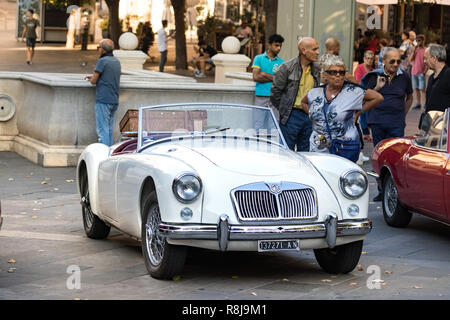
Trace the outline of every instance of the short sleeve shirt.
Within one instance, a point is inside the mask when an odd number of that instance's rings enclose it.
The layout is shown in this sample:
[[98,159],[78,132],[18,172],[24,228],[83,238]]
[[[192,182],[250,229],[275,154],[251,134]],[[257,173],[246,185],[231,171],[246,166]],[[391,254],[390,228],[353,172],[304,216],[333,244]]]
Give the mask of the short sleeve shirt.
[[[264,53],[255,57],[252,68],[260,69],[260,71],[269,74],[274,75],[284,61],[283,59],[277,56],[271,60],[267,54],[267,52]],[[271,92],[272,82],[256,82],[255,92],[255,96],[269,97]]]
[[[379,92],[385,100],[368,112],[368,124],[387,124],[393,126],[406,126],[405,119],[405,97],[413,92],[411,80],[408,74],[399,70],[396,76],[392,79],[390,84],[386,79],[386,84]],[[375,73],[367,74],[366,86],[365,84],[366,89],[373,89],[376,85],[378,75]]]
[[104,104],[119,104],[119,93],[120,83],[121,67],[120,63],[118,59],[112,56],[103,56],[98,60],[94,71],[100,74],[98,81],[96,85],[96,102]]
[[294,104],[294,108],[299,109],[303,109],[301,102],[301,101],[306,94],[315,86],[314,78],[311,73],[311,65],[310,65],[304,70],[303,70],[301,78],[299,84],[299,88],[297,96]]
[[425,70],[425,66],[424,59],[425,48],[418,48],[417,50],[416,48],[416,53],[414,58],[412,70],[412,75],[414,75],[423,74]]
[[330,101],[326,111],[327,118],[331,133],[331,138],[328,132],[323,109],[326,99],[324,86],[318,87],[311,90],[308,93],[309,114],[312,122],[313,131],[310,140],[310,151],[317,152],[324,152],[329,153],[329,148],[318,149],[314,141],[316,136],[320,135],[324,135],[329,142],[333,139],[360,141],[359,134],[357,129],[354,124],[354,117],[355,111],[361,110],[366,91],[361,87],[351,83],[345,82],[341,91],[334,99]]
[[426,106],[426,111],[435,110],[441,111],[445,111],[445,109],[450,107],[450,67],[445,66],[440,73],[436,79],[434,73],[429,79],[426,95],[427,93]]
[[28,17],[25,22],[26,28],[25,38],[35,39],[37,38],[36,29],[39,25],[40,25],[38,20],[33,18],[29,19]]
[[403,42],[399,49],[405,52],[405,58],[402,62],[400,66],[400,69],[404,71],[406,71],[410,65],[409,57],[413,54],[414,50],[414,48],[412,44],[408,41],[407,40]]

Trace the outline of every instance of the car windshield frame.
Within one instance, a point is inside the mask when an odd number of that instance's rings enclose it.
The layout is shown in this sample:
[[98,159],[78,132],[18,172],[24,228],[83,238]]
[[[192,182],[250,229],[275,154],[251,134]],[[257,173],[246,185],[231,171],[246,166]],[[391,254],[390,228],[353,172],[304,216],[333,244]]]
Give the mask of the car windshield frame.
[[[256,136],[236,135],[232,135],[233,137],[237,137],[245,139],[251,139],[260,140],[268,143],[275,144],[287,149],[288,147],[284,137],[282,134],[279,124],[274,115],[273,110],[269,107],[241,104],[237,104],[214,102],[208,103],[204,102],[195,103],[185,103],[165,104],[150,106],[145,106],[139,107],[138,124],[138,139],[137,152],[140,152],[150,146],[159,143],[167,141],[206,136],[211,137],[215,135],[203,132],[203,134],[199,134],[194,131],[187,135],[174,135],[147,143],[143,144],[142,130],[143,126],[143,113],[147,110],[166,108],[189,107],[206,107],[210,106],[243,108],[256,109],[260,109],[269,112],[276,127],[281,141],[277,143],[271,140],[262,138]],[[223,137],[224,135],[217,131],[218,135],[217,136]]]
[[[423,138],[429,139],[430,137],[429,133],[425,131],[424,135],[415,136],[412,140],[414,145],[421,148],[425,149],[439,152],[450,153],[450,116],[450,109],[446,109],[443,113],[442,118],[442,131],[440,135],[439,143],[439,147],[431,147],[422,145],[417,139],[425,139]],[[444,149],[442,145],[445,137],[446,141],[446,145]],[[438,110],[431,110],[428,112],[436,111]]]

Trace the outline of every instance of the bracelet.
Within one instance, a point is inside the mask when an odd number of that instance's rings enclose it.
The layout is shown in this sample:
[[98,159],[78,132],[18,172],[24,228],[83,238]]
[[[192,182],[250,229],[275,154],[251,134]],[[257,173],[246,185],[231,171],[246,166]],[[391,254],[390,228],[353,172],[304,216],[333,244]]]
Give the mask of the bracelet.
[[361,114],[364,114],[365,113],[362,107],[361,109]]

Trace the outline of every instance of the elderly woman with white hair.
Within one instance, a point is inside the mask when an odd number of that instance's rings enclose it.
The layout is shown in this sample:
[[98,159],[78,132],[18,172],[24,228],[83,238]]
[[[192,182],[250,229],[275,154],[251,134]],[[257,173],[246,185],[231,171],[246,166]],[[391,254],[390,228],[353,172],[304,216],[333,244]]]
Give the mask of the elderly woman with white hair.
[[361,147],[359,131],[355,125],[360,115],[367,112],[383,101],[383,97],[377,92],[373,90],[366,90],[355,84],[345,81],[346,70],[344,61],[341,57],[334,55],[330,55],[323,64],[322,66],[326,79],[326,84],[320,87],[315,88],[309,91],[302,101],[303,108],[308,111],[313,127],[313,131],[310,138],[310,151],[315,152],[319,152],[330,153],[342,156],[354,162],[358,160]]

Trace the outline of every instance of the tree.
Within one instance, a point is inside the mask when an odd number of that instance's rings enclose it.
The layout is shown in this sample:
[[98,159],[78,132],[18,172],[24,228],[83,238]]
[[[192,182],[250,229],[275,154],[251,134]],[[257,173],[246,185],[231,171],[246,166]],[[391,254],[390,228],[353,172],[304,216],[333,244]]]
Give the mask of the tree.
[[271,35],[276,33],[277,29],[277,20],[278,4],[278,0],[264,0],[264,10],[266,18],[265,29],[265,39],[267,44],[269,38]]
[[186,46],[185,25],[185,17],[186,7],[185,9],[186,1],[184,0],[170,0],[173,7],[175,16],[176,33],[175,37],[176,41],[176,70],[183,69],[188,69],[187,60],[187,50]]
[[111,38],[114,42],[116,48],[118,48],[118,41],[122,31],[120,26],[119,17],[119,4],[120,0],[105,0],[108,7],[109,13],[109,33]]

